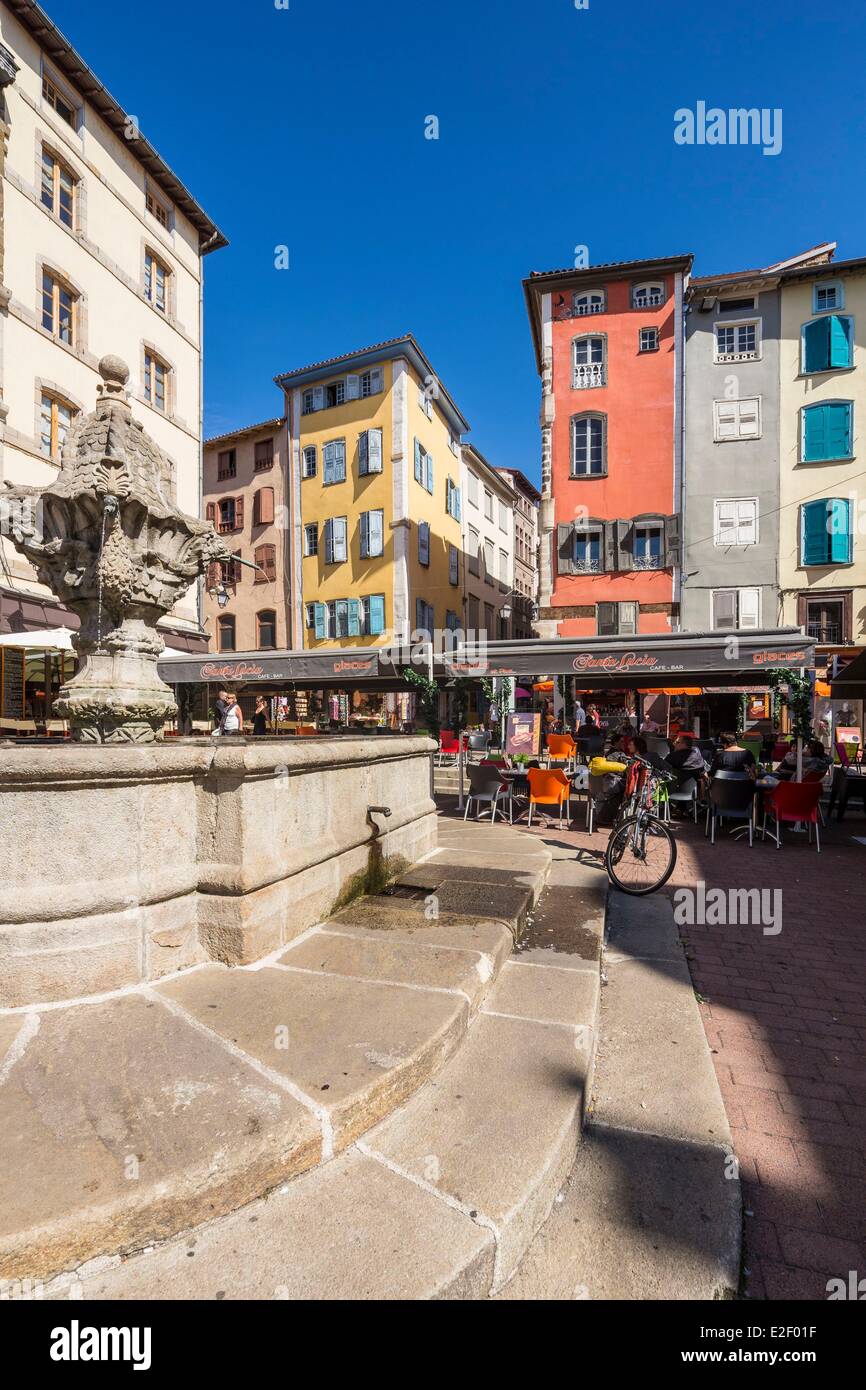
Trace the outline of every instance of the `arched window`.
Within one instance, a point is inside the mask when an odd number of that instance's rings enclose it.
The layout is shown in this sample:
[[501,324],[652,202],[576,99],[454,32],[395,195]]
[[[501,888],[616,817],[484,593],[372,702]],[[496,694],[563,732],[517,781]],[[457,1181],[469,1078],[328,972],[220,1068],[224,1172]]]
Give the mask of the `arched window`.
[[572,446],[571,477],[603,476],[606,472],[607,416],[589,412],[572,417]]
[[273,649],[276,647],[276,614],[274,610],[262,610],[257,615],[257,650]]
[[665,301],[666,296],[665,285],[662,280],[661,282],[644,282],[634,285],[632,289],[632,309],[643,309],[661,306]]
[[236,650],[236,629],[234,616],[222,615],[217,619],[217,629],[218,651],[223,652],[232,652]]
[[604,312],[606,305],[606,298],[604,289],[575,293],[573,297],[573,313],[578,316],[587,315]]
[[584,389],[606,385],[606,335],[584,335],[573,339],[573,376],[572,383],[573,389]]

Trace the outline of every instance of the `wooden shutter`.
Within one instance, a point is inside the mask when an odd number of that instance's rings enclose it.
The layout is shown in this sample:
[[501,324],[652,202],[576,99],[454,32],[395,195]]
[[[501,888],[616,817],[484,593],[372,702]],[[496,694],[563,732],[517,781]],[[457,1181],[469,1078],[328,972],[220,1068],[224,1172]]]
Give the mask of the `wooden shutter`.
[[360,615],[360,602],[356,599],[350,599],[348,602],[348,636],[359,636],[361,628]]
[[758,588],[747,588],[739,591],[739,605],[738,624],[739,629],[755,630],[759,628],[760,592]]
[[368,474],[369,445],[369,431],[363,431],[359,436],[359,474],[364,475]]
[[846,368],[851,366],[850,326],[851,322],[849,318],[832,315],[829,319],[829,366],[836,368]]
[[828,446],[827,435],[827,407],[822,405],[803,408],[803,461],[819,461],[828,457],[827,450]]
[[254,506],[254,522],[258,525],[268,525],[274,522],[274,489],[269,486],[256,490]]
[[313,603],[315,635],[317,639],[324,639],[326,635],[325,608],[324,604],[320,602]]
[[360,552],[361,558],[368,558],[370,551],[370,512],[362,512],[360,518]]
[[634,543],[635,535],[633,522],[629,520],[618,520],[616,524],[617,540],[616,569],[623,571],[631,571],[634,567]]
[[738,545],[747,545],[752,544],[756,541],[757,519],[757,503],[750,499],[739,500],[734,504],[736,512],[734,539]]
[[748,439],[758,437],[760,432],[760,415],[759,402],[757,398],[748,398],[738,402],[738,439]]
[[665,518],[664,527],[665,557],[665,567],[679,566],[681,562],[681,523],[679,514]]
[[216,520],[216,507],[215,503],[211,502],[206,505],[206,520],[214,524]]
[[613,602],[600,602],[597,606],[597,635],[616,635],[618,624],[618,613],[617,604]]
[[830,354],[830,333],[827,319],[819,319],[806,324],[803,330],[803,369],[805,373],[817,372],[828,369]]
[[827,504],[827,525],[829,533],[829,558],[831,563],[849,563],[851,558],[851,536],[850,499],[831,499]]
[[426,480],[425,485],[428,492],[432,494],[434,490],[433,458],[431,454],[427,453],[425,458],[426,468]]
[[346,378],[346,387],[345,392],[346,400],[355,400],[359,398],[360,390],[360,379],[358,374],[349,374]]
[[244,522],[244,499],[242,495],[234,499],[235,509],[234,528],[237,532],[243,530]]
[[369,600],[370,606],[370,635],[379,635],[384,631],[385,623],[385,602],[384,595],[372,595]]
[[414,442],[414,479],[420,483],[423,483],[423,471],[421,447],[419,440],[415,437]]
[[324,529],[325,563],[330,564],[334,562],[333,525],[333,521],[329,519],[325,522]]
[[801,509],[801,563],[805,566],[823,565],[827,563],[829,553],[828,516],[828,503],[824,500],[816,500],[803,505]]
[[371,557],[382,555],[384,551],[384,510],[378,509],[369,513],[369,553]]
[[566,523],[557,525],[558,573],[563,574],[574,574],[574,529],[573,524]]
[[384,373],[382,367],[376,367],[371,370],[370,375],[370,388],[371,394],[381,392],[384,388]]
[[843,402],[826,405],[824,411],[827,450],[824,457],[831,459],[840,459],[848,457],[852,453],[851,440],[851,403]]
[[715,591],[712,596],[712,611],[713,628],[725,630],[736,629],[737,623],[736,606],[737,596],[736,591]]
[[313,388],[313,410],[318,411],[324,408],[324,402],[325,398],[324,393],[324,389],[321,385],[317,387]]
[[381,473],[383,468],[382,457],[382,429],[376,428],[368,431],[368,473]]

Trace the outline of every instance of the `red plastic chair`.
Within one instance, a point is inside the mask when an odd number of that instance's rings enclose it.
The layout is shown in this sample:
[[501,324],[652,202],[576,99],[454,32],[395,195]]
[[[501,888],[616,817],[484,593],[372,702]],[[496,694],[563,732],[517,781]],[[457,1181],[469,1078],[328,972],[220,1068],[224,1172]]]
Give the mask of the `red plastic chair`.
[[456,761],[459,755],[460,749],[460,744],[458,739],[455,734],[448,735],[445,730],[440,732],[440,742],[438,754],[438,765],[442,767],[443,757],[451,757]]
[[806,822],[809,826],[809,842],[813,841],[811,826],[815,826],[816,851],[820,853],[819,802],[823,788],[822,783],[817,781],[802,782],[781,782],[764,796],[764,813],[762,827],[763,839],[767,836],[767,814],[771,815],[776,823],[776,834],[770,837],[776,841],[777,849],[781,848],[781,826],[783,822],[796,823]]

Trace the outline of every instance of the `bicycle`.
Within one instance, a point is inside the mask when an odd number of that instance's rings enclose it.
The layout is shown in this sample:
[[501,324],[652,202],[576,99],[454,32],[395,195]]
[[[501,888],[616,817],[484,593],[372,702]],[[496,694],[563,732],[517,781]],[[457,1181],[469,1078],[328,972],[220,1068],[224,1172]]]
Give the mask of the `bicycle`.
[[677,858],[676,842],[668,827],[653,810],[660,791],[677,779],[636,755],[627,758],[628,768],[625,797],[609,837],[605,853],[605,865],[610,881],[624,893],[637,896],[649,894],[661,888],[673,873]]

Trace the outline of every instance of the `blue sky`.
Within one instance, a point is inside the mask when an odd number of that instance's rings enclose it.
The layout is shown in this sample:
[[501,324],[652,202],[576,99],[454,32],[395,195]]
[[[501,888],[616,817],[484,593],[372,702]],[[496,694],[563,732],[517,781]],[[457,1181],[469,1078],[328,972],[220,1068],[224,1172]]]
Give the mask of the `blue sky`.
[[[821,241],[838,240],[838,257],[866,254],[866,102],[855,100],[866,55],[866,18],[858,6],[826,8],[804,0],[729,0],[721,6],[627,0],[590,0],[586,10],[567,0],[384,0],[368,7],[348,0],[290,0],[286,11],[269,0],[178,0],[154,10],[151,18],[168,25],[168,41],[155,58],[146,51],[140,9],[99,0],[42,0],[56,22],[228,236],[231,245],[206,261],[206,431],[212,435],[280,412],[273,374],[408,331],[414,333],[472,426],[471,437],[492,462],[539,476],[539,391],[520,281],[530,271],[571,265],[576,244],[587,244],[592,262],[695,252],[695,274],[762,265]],[[782,108],[784,144],[775,158],[755,147],[675,145],[674,111],[703,99],[709,106]],[[290,269],[274,269],[274,247],[289,246]],[[426,116],[439,119],[439,140],[424,139]]]

